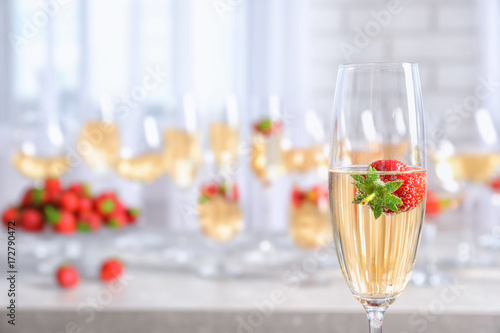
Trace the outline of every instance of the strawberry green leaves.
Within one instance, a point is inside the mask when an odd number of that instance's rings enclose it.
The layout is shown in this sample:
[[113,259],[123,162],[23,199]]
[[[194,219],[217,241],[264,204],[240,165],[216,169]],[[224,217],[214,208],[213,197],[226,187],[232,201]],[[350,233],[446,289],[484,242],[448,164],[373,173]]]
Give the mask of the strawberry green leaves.
[[403,201],[392,193],[396,191],[403,183],[403,181],[395,181],[383,182],[377,172],[377,170],[370,166],[368,173],[365,175],[352,175],[352,177],[355,181],[353,184],[357,190],[356,195],[352,203],[359,205],[369,205],[374,213],[375,219],[378,219],[382,214],[385,208],[397,213],[399,212],[398,207],[399,206],[403,205]]

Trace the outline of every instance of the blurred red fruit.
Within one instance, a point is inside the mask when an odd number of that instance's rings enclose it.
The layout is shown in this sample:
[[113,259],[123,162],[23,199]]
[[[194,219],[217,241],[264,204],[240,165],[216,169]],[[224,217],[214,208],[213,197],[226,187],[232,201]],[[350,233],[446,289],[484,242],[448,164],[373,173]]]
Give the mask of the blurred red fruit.
[[58,179],[52,178],[50,178],[45,180],[45,190],[50,193],[55,193],[60,192],[62,191],[62,187],[60,182]]
[[77,227],[78,231],[83,232],[94,232],[100,229],[102,225],[102,221],[99,215],[99,214],[96,213],[92,211],[87,211],[80,213],[80,214],[77,221]]
[[118,229],[123,227],[127,224],[128,220],[128,218],[125,212],[116,212],[111,215],[107,220],[107,225],[112,229]]
[[69,191],[62,194],[60,200],[60,206],[61,208],[70,212],[73,212],[79,209],[80,201],[78,197],[75,193]]
[[91,211],[93,208],[93,203],[91,199],[86,197],[83,197],[79,199],[78,211],[81,213]]
[[140,210],[137,208],[131,208],[126,211],[126,214],[128,223],[133,224],[136,222],[140,214]]
[[77,269],[71,266],[67,265],[60,266],[56,274],[57,281],[60,286],[64,288],[72,288],[78,285],[79,281],[79,273]]
[[439,214],[441,212],[441,208],[439,199],[437,195],[433,192],[428,190],[427,194],[426,205],[426,214],[430,216],[434,216]]
[[43,230],[44,224],[43,216],[38,210],[30,208],[28,208],[22,212],[21,217],[20,224],[23,229],[30,232],[39,232]]
[[111,259],[109,260],[105,261],[101,268],[100,275],[101,280],[105,282],[110,282],[115,280],[119,278],[123,275],[124,271],[124,266],[120,260],[116,259]]
[[19,217],[19,212],[17,208],[15,207],[9,207],[3,212],[2,217],[2,221],[5,226],[8,227],[10,221],[15,221],[20,222],[18,221]]
[[77,228],[76,219],[74,215],[70,212],[64,210],[59,212],[59,219],[54,225],[54,231],[58,233],[67,234],[72,234],[76,232]]
[[212,197],[218,193],[219,189],[218,185],[214,183],[213,183],[203,186],[202,190],[202,194],[208,196],[208,197]]

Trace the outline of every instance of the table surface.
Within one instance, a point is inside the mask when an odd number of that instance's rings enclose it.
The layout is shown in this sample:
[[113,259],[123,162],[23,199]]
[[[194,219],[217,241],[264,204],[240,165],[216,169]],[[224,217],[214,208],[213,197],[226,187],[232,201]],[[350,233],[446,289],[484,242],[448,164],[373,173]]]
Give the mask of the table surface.
[[[122,281],[107,285],[97,281],[83,281],[77,289],[63,290],[55,285],[52,276],[22,275],[18,277],[18,329],[22,332],[31,332],[43,327],[44,331],[53,332],[72,331],[70,323],[78,323],[81,332],[119,331],[124,332],[155,332],[167,328],[169,332],[280,332],[313,332],[360,332],[366,329],[366,320],[361,306],[350,293],[339,271],[333,270],[327,272],[330,283],[326,285],[316,285],[309,283],[285,283],[279,278],[206,280],[191,274],[176,273],[170,270],[149,270],[129,269]],[[386,330],[394,332],[441,332],[445,331],[466,332],[476,328],[478,332],[500,332],[500,269],[470,269],[457,272],[447,272],[454,281],[438,286],[418,287],[410,284],[403,294],[390,308],[386,315]],[[0,323],[1,332],[10,332],[11,327],[4,318]],[[6,278],[1,280],[0,290],[8,290]],[[7,304],[6,293],[0,293],[1,304]]]

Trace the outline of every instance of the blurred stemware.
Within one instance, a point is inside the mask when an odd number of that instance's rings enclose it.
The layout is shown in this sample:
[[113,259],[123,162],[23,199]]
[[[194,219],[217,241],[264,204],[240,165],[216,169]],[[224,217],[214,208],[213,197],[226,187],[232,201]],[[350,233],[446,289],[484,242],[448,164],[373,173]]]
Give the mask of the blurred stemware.
[[481,108],[472,112],[469,119],[460,118],[460,121],[451,123],[444,120],[441,126],[445,133],[438,143],[437,150],[434,156],[436,163],[436,171],[441,180],[445,182],[454,181],[462,187],[465,194],[465,201],[462,206],[463,210],[462,219],[461,238],[458,248],[457,264],[464,265],[475,265],[479,259],[477,251],[478,231],[480,227],[481,202],[492,195],[487,186],[500,165],[500,145],[497,132],[490,114],[486,109]]

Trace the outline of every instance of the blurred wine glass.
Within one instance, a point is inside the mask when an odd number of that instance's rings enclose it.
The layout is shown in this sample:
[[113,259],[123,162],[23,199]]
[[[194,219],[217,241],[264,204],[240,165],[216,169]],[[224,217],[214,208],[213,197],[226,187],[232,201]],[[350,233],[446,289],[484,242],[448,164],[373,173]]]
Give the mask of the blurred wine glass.
[[203,176],[203,183],[200,188],[198,199],[198,216],[201,232],[208,241],[208,247],[215,250],[215,256],[208,257],[208,264],[202,264],[199,270],[200,274],[205,277],[221,277],[229,275],[235,275],[241,273],[241,269],[234,265],[230,265],[230,258],[227,250],[234,245],[233,239],[239,234],[243,227],[243,217],[239,199],[239,191],[237,179],[237,166],[240,135],[238,107],[236,95],[229,95],[226,99],[225,107],[219,112],[214,112],[209,127],[208,149],[205,154],[205,162]]
[[486,186],[490,181],[500,165],[500,149],[497,130],[488,110],[481,108],[472,112],[466,117],[459,118],[458,122],[448,122],[444,118],[441,127],[444,131],[444,135],[438,143],[438,149],[434,157],[436,162],[436,173],[444,181],[454,180],[460,183],[465,194],[465,201],[463,205],[463,226],[461,230],[461,238],[458,248],[458,264],[477,264],[477,241],[481,210],[479,206],[483,198],[491,195]]
[[195,96],[191,94],[184,94],[181,108],[170,117],[168,126],[164,132],[163,165],[170,181],[167,190],[167,203],[166,207],[167,215],[167,242],[172,245],[165,249],[164,254],[167,262],[177,266],[190,264],[199,250],[199,245],[195,247],[189,239],[197,231],[197,205],[196,201],[197,195],[197,183],[202,164],[202,150]]
[[[289,204],[289,232],[292,242],[300,251],[298,258],[302,260],[314,251],[331,243],[332,239],[329,215],[327,179],[328,175],[328,164],[327,155],[328,145],[326,140],[324,126],[317,113],[312,109],[308,109],[290,123],[285,130],[288,149],[285,152],[285,162],[287,171],[291,176],[293,184]],[[323,267],[334,264],[332,261],[322,260],[316,271],[311,273],[305,278],[305,282],[324,283],[329,281],[322,273]]]
[[284,147],[284,129],[286,113],[281,104],[278,96],[272,95],[264,100],[255,100],[252,109],[250,148],[250,169],[254,176],[253,190],[255,200],[253,204],[251,224],[249,228],[257,244],[244,254],[247,268],[267,271],[270,266],[274,267],[283,262],[283,255],[278,246],[280,239],[280,234],[286,230],[281,224],[280,213],[277,209],[283,206],[278,204],[281,193],[278,192],[283,184],[278,183],[286,173],[286,165]]

